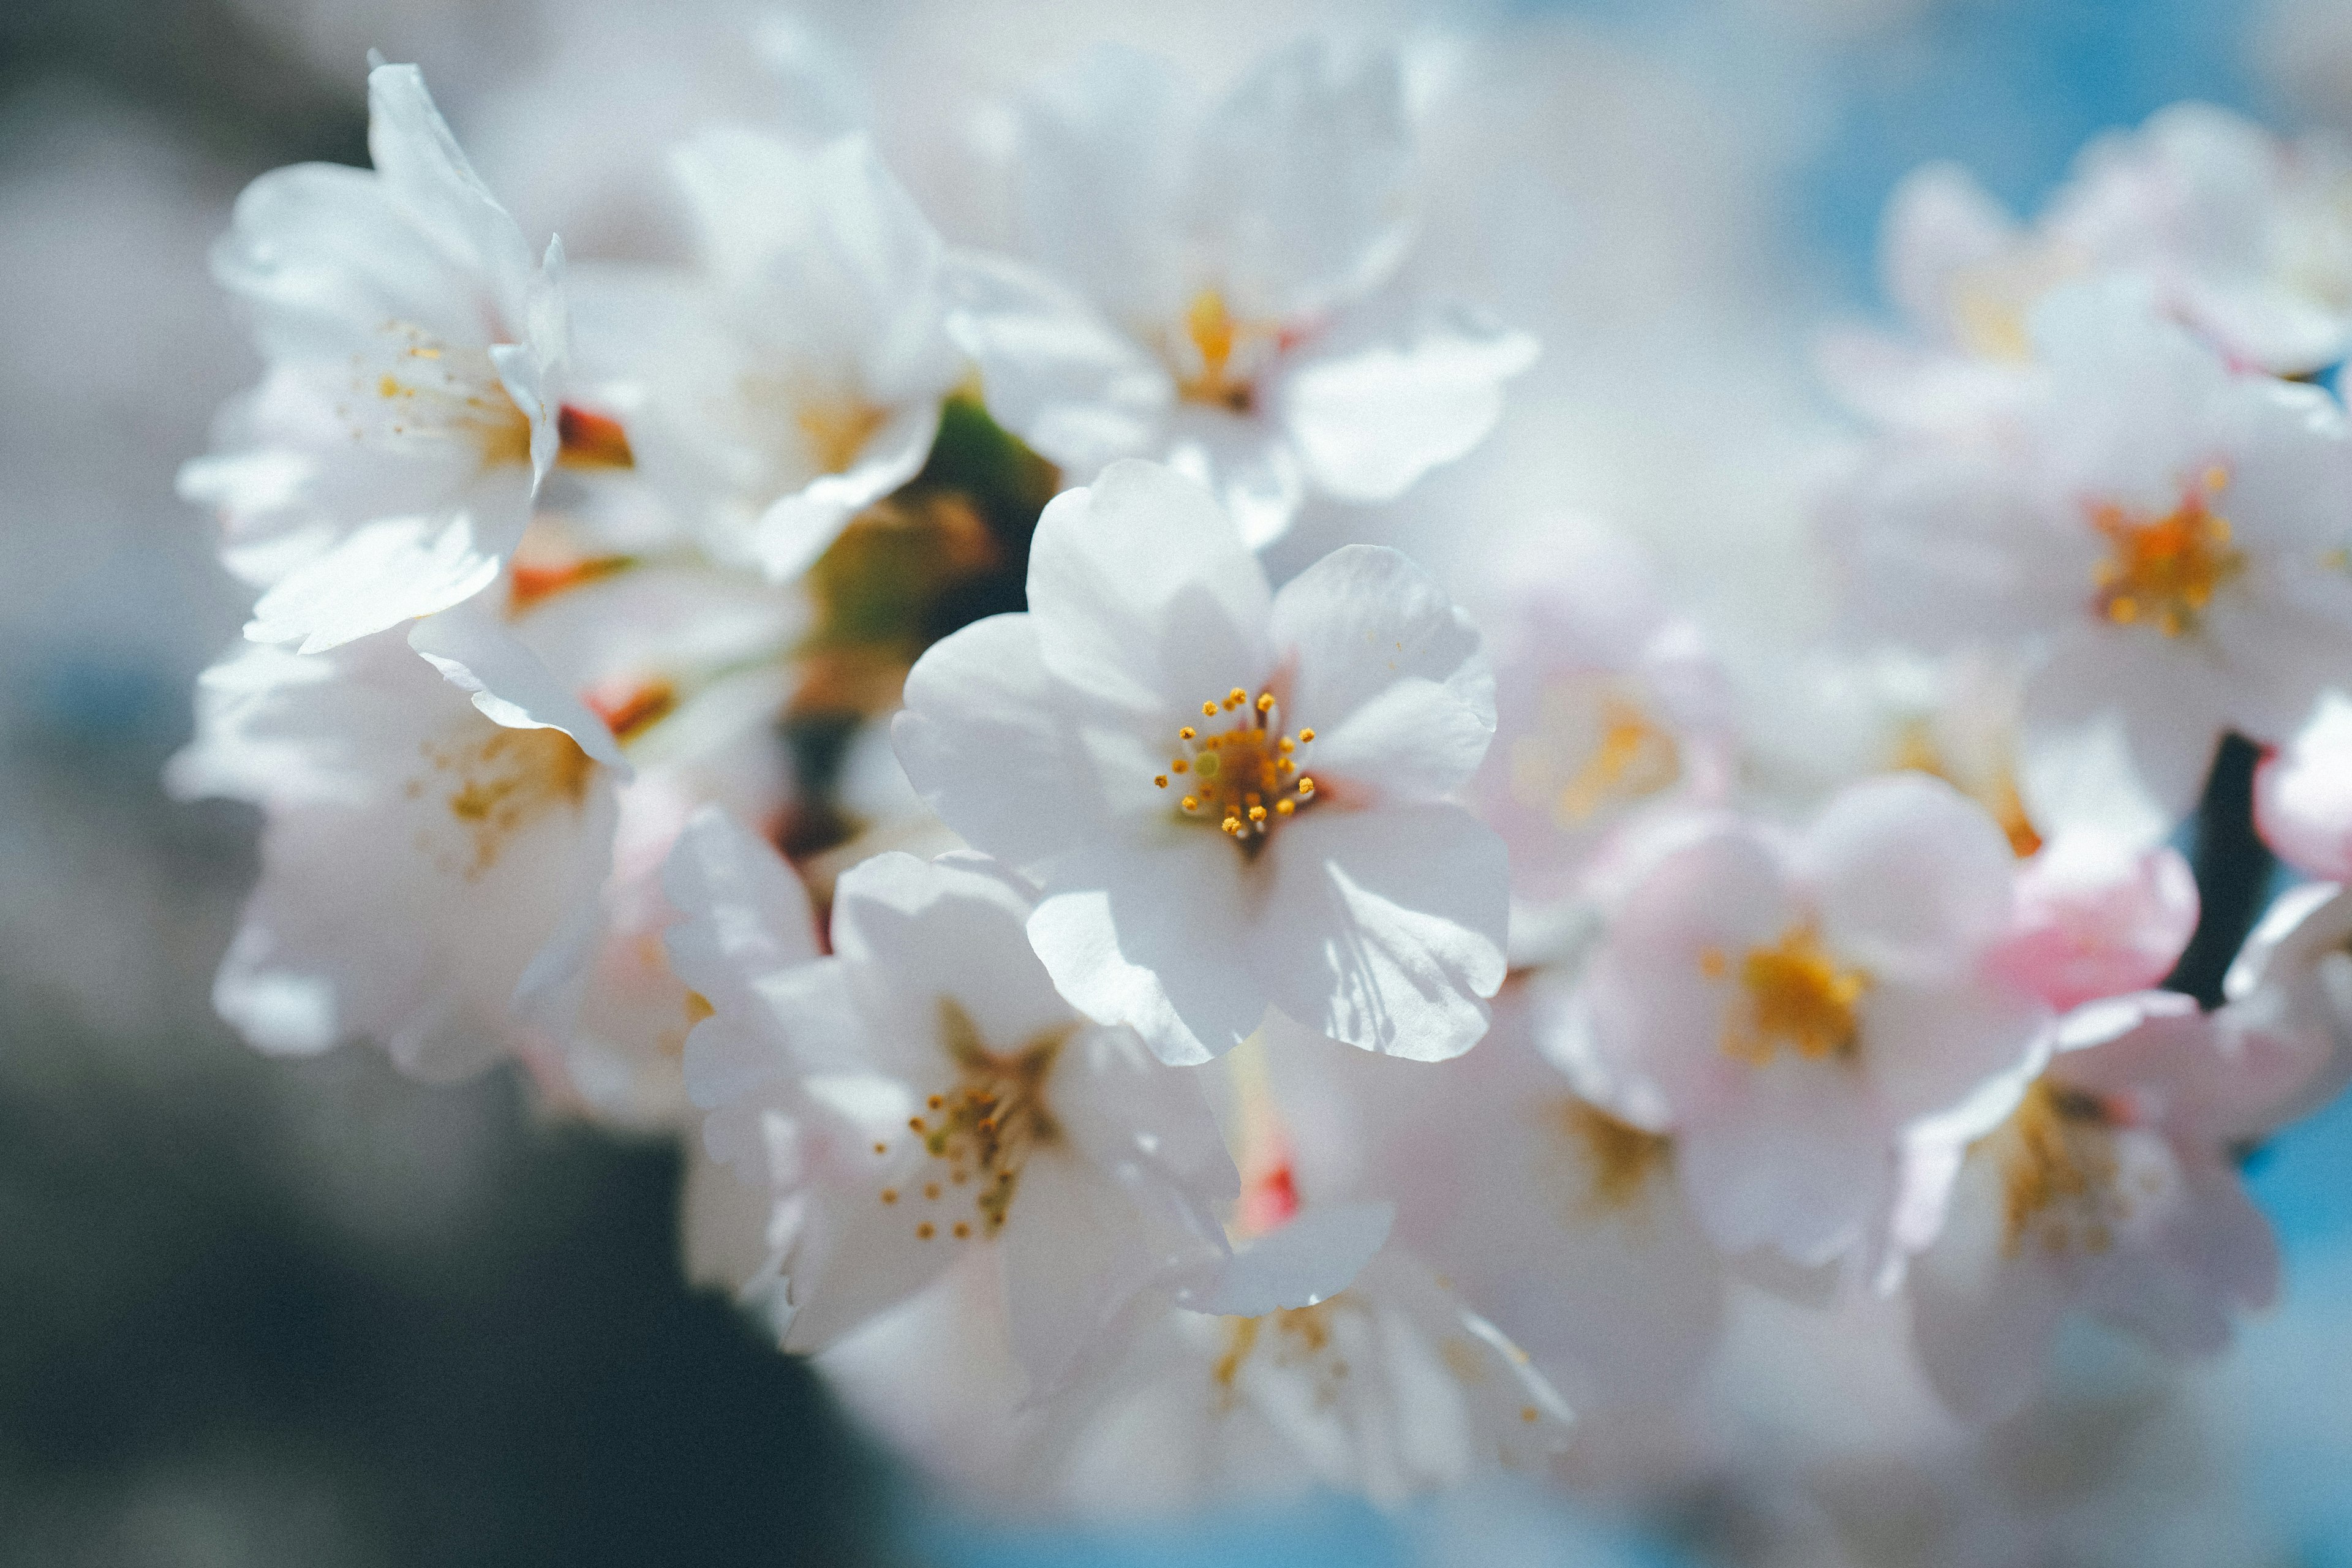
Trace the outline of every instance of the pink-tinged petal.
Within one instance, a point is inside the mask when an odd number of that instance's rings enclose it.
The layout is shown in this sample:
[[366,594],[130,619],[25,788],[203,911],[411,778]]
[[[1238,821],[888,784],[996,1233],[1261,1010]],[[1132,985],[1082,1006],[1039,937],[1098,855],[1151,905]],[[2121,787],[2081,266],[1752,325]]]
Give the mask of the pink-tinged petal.
[[1070,1005],[1099,1022],[1133,1027],[1161,1060],[1174,1066],[1196,1065],[1222,1055],[1257,1030],[1269,1001],[1254,970],[1239,851],[1222,833],[1180,830],[1157,842],[1074,849],[1058,860],[1027,929],[1034,951]]
[[2223,982],[2227,1003],[2219,1016],[2224,1031],[2279,1061],[2281,1075],[2300,1084],[2273,1105],[2261,1108],[2262,1131],[2309,1113],[2332,1101],[2352,1079],[2352,893],[2337,883],[2311,883],[2289,889],[2275,900],[2247,938]]
[[1864,1245],[1881,1223],[1891,1196],[1895,1147],[1860,1079],[1845,1064],[1781,1056],[1745,1074],[1738,1099],[1703,1121],[1685,1126],[1677,1142],[1679,1170],[1691,1203],[1717,1247],[1729,1256],[1770,1246],[1804,1268],[1830,1262]]
[[418,621],[409,632],[409,646],[452,684],[467,692],[475,707],[499,725],[515,729],[557,729],[571,736],[588,755],[614,771],[616,781],[625,782],[633,775],[610,729],[478,597]]
[[1350,501],[1375,502],[1395,499],[1433,468],[1461,457],[1485,439],[1502,415],[1502,383],[1528,367],[1537,355],[1536,341],[1465,307],[1450,304],[1423,306],[1406,320],[1350,324],[1323,342],[1285,374],[1276,396],[1276,415],[1297,450],[1310,483],[1322,492]]
[[2009,917],[2012,899],[2013,859],[2006,837],[1987,812],[1944,782],[1915,773],[1872,778],[1840,792],[1822,811],[1802,840],[1801,864],[1813,881],[1825,936],[1838,954],[1874,973],[1903,980],[1954,979],[1973,970],[1979,952],[2000,935]]
[[2065,638],[2026,688],[2020,715],[2019,787],[2034,823],[2056,833],[2076,825],[2100,826],[2128,841],[2146,844],[2162,840],[2196,804],[2224,726],[2227,700],[2217,676],[2205,660],[2175,651],[2153,630],[2121,628]]
[[2307,876],[2338,882],[2352,880],[2352,700],[2333,692],[2322,700],[2305,726],[2260,764],[2255,777],[2255,823],[2265,843],[2284,861]]
[[1254,687],[1270,675],[1265,632],[1272,599],[1264,571],[1244,545],[1233,523],[1199,486],[1158,465],[1131,460],[1114,464],[1090,487],[1055,497],[1039,520],[1030,555],[1027,595],[1040,659],[1060,682],[1139,714],[1176,724],[1196,701],[1221,697],[1233,686]]
[[443,515],[383,519],[362,526],[327,552],[293,570],[260,598],[244,634],[251,641],[276,644],[299,642],[304,654],[320,653],[465,602],[496,582],[520,525],[509,531],[499,521],[467,510]]
[[905,686],[905,708],[892,722],[893,750],[917,794],[964,840],[1025,870],[1045,864],[1086,839],[1106,808],[1062,700],[1040,657],[1034,620],[1026,615],[1002,615],[973,623],[931,647],[911,669]]
[[1388,1203],[1352,1203],[1310,1205],[1282,1226],[1236,1249],[1232,1257],[1176,1294],[1179,1304],[1195,1312],[1240,1317],[1257,1317],[1275,1310],[1312,1306],[1346,1289],[1386,1242],[1394,1219],[1394,1205]]
[[1347,50],[1308,38],[1270,56],[1236,85],[1203,122],[1194,170],[1191,216],[1223,265],[1235,310],[1245,317],[1287,321],[1323,311],[1370,289],[1393,270],[1410,240],[1412,136],[1399,59],[1388,49]]
[[950,262],[948,331],[980,368],[984,397],[992,416],[1077,479],[1088,479],[1117,458],[1157,453],[1177,391],[1164,365],[1082,298],[1039,272],[993,258],[959,253]]
[[2079,828],[2061,834],[2019,868],[2016,904],[2010,929],[1990,957],[1991,973],[2063,1011],[2095,998],[2151,987],[2170,972],[2194,931],[2200,909],[2194,877],[2185,859],[2168,845],[2140,849],[2092,829]]
[[1350,812],[1310,809],[1276,832],[1266,851],[1274,880],[1243,944],[1261,993],[1290,1018],[1333,1038],[1379,1053],[1424,1061],[1444,1060],[1470,1048],[1487,1030],[1487,1006],[1504,979],[1507,896],[1507,858],[1499,838],[1458,806],[1426,805]]
[[1274,599],[1270,634],[1278,664],[1293,673],[1280,717],[1286,731],[1316,731],[1301,762],[1322,784],[1341,781],[1366,802],[1405,801],[1440,796],[1462,784],[1482,762],[1495,730],[1494,677],[1476,630],[1431,579],[1403,555],[1386,548],[1349,544],[1328,555],[1287,584]]

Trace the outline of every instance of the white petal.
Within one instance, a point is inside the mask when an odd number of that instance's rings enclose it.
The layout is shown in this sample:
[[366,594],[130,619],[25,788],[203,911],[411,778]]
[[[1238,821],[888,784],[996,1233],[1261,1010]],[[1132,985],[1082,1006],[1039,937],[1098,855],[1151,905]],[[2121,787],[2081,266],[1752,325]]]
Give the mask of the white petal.
[[1223,835],[1205,830],[1176,833],[1163,841],[1076,849],[1059,861],[1028,926],[1030,940],[1060,992],[1073,1005],[1100,1022],[1132,1026],[1161,1060],[1178,1066],[1203,1063],[1249,1037],[1265,1017],[1267,999],[1255,973],[1243,910],[1239,851]]
[[321,652],[467,601],[496,582],[520,524],[462,510],[441,516],[390,518],[365,524],[331,550],[291,572],[261,597],[245,631],[248,640],[266,643],[300,642],[303,654]]
[[1803,839],[1802,862],[1814,882],[1825,934],[1839,954],[1873,971],[1913,979],[1957,975],[1973,969],[1979,954],[2002,932],[2011,911],[2013,852],[2000,828],[1984,810],[1942,781],[1916,773],[1869,779],[1840,792],[1820,813]]
[[1192,196],[1194,219],[1223,264],[1236,310],[1246,316],[1284,320],[1324,310],[1374,286],[1392,270],[1409,241],[1412,140],[1399,60],[1390,49],[1343,50],[1309,38],[1270,56],[1237,84],[1203,123]]
[[1059,691],[1039,656],[1035,619],[1028,615],[1002,615],[973,623],[929,647],[911,670],[905,685],[905,708],[891,723],[892,745],[910,784],[926,803],[965,841],[1027,872],[1088,839],[1107,809]]
[[1063,1388],[1102,1331],[1151,1276],[1153,1258],[1141,1242],[1135,1215],[1118,1191],[1076,1159],[1050,1152],[1033,1155],[1024,1167],[1000,1239],[1007,1320],[1013,1352],[1027,1375],[1033,1399]]
[[1312,485],[1347,501],[1370,502],[1395,499],[1433,468],[1466,454],[1491,432],[1502,411],[1501,384],[1534,362],[1536,342],[1467,308],[1451,304],[1424,307],[1408,321],[1358,326],[1317,344],[1283,379],[1276,396],[1276,415],[1296,446]]
[[468,259],[499,286],[498,302],[508,310],[507,339],[522,335],[523,289],[533,271],[530,254],[514,220],[489,194],[457,144],[414,65],[383,65],[372,69],[369,79],[371,162],[392,196],[446,254]]
[[1781,1056],[1747,1074],[1739,1104],[1683,1132],[1678,1146],[1685,1189],[1718,1248],[1731,1256],[1770,1245],[1801,1266],[1821,1265],[1864,1244],[1889,1201],[1894,1150],[1856,1076],[1843,1065]]
[[796,582],[837,539],[855,513],[902,486],[920,470],[938,432],[941,407],[936,400],[922,400],[896,409],[860,449],[853,464],[842,473],[819,475],[801,489],[775,500],[760,517],[751,542],[761,568],[772,583]]
[[2158,841],[2189,813],[2200,792],[2222,729],[2228,704],[2215,677],[2202,660],[2166,654],[2153,630],[2135,638],[2124,628],[2114,634],[2089,634],[2066,640],[2026,688],[2020,720],[2019,785],[2032,820],[2053,830],[2078,824],[2098,826],[2137,844]]
[[475,706],[496,723],[514,729],[557,729],[571,736],[590,756],[615,770],[617,779],[625,782],[631,774],[610,728],[592,712],[478,598],[418,621],[409,633],[409,645],[451,683],[468,692]]
[[1394,1205],[1387,1203],[1318,1205],[1306,1209],[1284,1226],[1242,1247],[1210,1278],[1178,1294],[1179,1302],[1191,1311],[1238,1317],[1256,1317],[1278,1310],[1309,1307],[1345,1289],[1385,1243],[1394,1220]]
[[2050,1044],[2053,1020],[2047,1006],[2008,988],[1971,984],[1934,987],[1880,983],[1865,993],[1858,1007],[1865,1075],[1888,1121],[1906,1122],[1958,1108],[1995,1080],[2008,1080],[2018,1089],[2037,1072]]
[[1286,584],[1274,602],[1270,634],[1279,664],[1294,671],[1281,717],[1286,731],[1317,730],[1302,763],[1323,783],[1342,779],[1366,801],[1401,801],[1435,797],[1460,786],[1482,762],[1495,730],[1494,677],[1475,628],[1426,574],[1396,551],[1351,544],[1329,554]]
[[1113,465],[1089,488],[1060,494],[1044,509],[1031,548],[1026,591],[1040,658],[1059,680],[1145,715],[1170,719],[1237,685],[1255,686],[1269,673],[1265,636],[1272,599],[1264,571],[1212,499],[1197,486],[1159,465],[1129,460]]
[[949,317],[949,330],[979,366],[990,415],[1040,452],[1083,480],[1118,458],[1154,455],[1159,449],[1176,389],[1164,365],[1081,298],[1043,275],[1017,264],[978,255],[960,254],[952,259],[948,279],[956,302]]
[[1507,860],[1500,838],[1458,806],[1426,805],[1350,812],[1310,809],[1276,831],[1267,852],[1275,880],[1244,945],[1259,987],[1289,1018],[1337,1039],[1386,1055],[1441,1061],[1470,1048],[1486,1031],[1490,998],[1504,980],[1507,895]]

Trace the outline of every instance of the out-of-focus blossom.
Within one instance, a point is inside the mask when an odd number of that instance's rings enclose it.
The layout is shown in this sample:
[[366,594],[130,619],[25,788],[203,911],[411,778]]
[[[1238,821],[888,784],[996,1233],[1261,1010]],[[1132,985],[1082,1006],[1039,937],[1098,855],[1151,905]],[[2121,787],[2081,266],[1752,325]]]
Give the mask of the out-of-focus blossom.
[[2085,148],[2070,180],[2035,226],[2020,226],[1958,165],[1933,164],[1908,175],[1889,201],[1881,244],[1885,287],[1914,333],[1908,342],[1849,331],[1828,339],[1823,360],[1834,384],[1859,411],[1894,425],[1937,427],[1979,414],[2037,354],[2030,317],[2043,297],[2066,283],[2093,277],[2129,279],[2148,290],[2159,311],[2199,333],[2232,364],[2283,374],[2310,374],[2340,358],[2352,333],[2352,232],[2340,215],[2352,169],[2340,148],[2320,138],[2289,145],[2231,112],[2192,102],[2164,109],[2136,132],[2113,134]]
[[1996,968],[2013,983],[2063,1012],[2094,1000],[2152,987],[2170,973],[2195,931],[2200,910],[2195,878],[2183,856],[2168,845],[2139,848],[2087,828],[2063,834],[2019,865],[2011,929],[1993,959]]
[[2020,721],[2020,784],[2032,820],[2046,830],[2081,824],[2146,843],[2162,837],[2192,805],[2225,729],[2272,741],[2290,733],[2352,658],[2352,578],[2335,563],[2352,528],[2352,458],[2338,409],[2320,390],[2235,372],[2183,330],[2151,314],[2144,291],[2113,283],[2053,294],[2032,316],[2039,370],[1969,437],[1895,442],[1884,449],[1841,498],[1831,545],[1848,573],[1850,611],[1864,627],[1925,648],[1990,647],[2031,658]]
[[1029,933],[1058,987],[1092,1017],[1132,1026],[1170,1063],[1207,1061],[1256,1031],[1270,1006],[1320,1034],[1387,1054],[1440,1060],[1475,1045],[1503,976],[1507,893],[1504,849],[1493,832],[1443,797],[1475,771],[1494,731],[1493,683],[1476,633],[1431,581],[1394,551],[1351,545],[1328,556],[1275,594],[1231,520],[1198,485],[1158,465],[1127,461],[1046,507],[1031,548],[1027,615],[992,616],[938,643],[913,669],[893,736],[910,780],[950,827],[1043,889]]
[[671,898],[687,917],[668,936],[675,966],[712,1010],[688,1041],[688,1087],[707,1112],[710,1152],[741,1170],[763,1173],[773,1196],[769,1265],[784,1282],[787,1350],[816,1351],[923,1287],[970,1244],[992,1244],[1002,1267],[1010,1342],[1034,1388],[1066,1382],[1094,1339],[1139,1290],[1197,1272],[1224,1244],[1218,1215],[1238,1196],[1237,1177],[1198,1086],[1157,1062],[1129,1030],[1091,1025],[1059,997],[1027,945],[1028,894],[986,862],[880,855],[851,868],[836,885],[830,957],[818,957],[807,897],[781,858],[711,812],[691,824],[666,874]]
[[583,335],[601,338],[601,353],[627,378],[631,443],[644,474],[695,524],[719,558],[751,562],[779,583],[797,576],[830,545],[851,516],[913,478],[932,446],[944,398],[966,371],[943,329],[940,239],[862,136],[849,136],[810,148],[746,129],[707,129],[677,151],[672,165],[693,216],[701,270],[693,277],[650,271],[583,277]]
[[959,258],[954,331],[980,365],[991,411],[1034,447],[1083,479],[1120,457],[1161,458],[1211,487],[1255,547],[1282,533],[1308,491],[1352,501],[1388,500],[1485,437],[1501,413],[1501,384],[1533,361],[1535,342],[1465,307],[1415,299],[1396,277],[1412,240],[1412,137],[1398,60],[1387,50],[1344,51],[1311,40],[1271,55],[1213,106],[1203,106],[1173,68],[1146,56],[1104,48],[1026,105],[1017,150],[1016,200],[1025,264],[974,254]]
[[[565,446],[560,401],[568,336],[560,245],[535,265],[520,230],[471,171],[412,66],[378,66],[369,75],[373,171],[311,163],[274,171],[247,188],[214,263],[221,283],[249,304],[269,370],[260,387],[230,406],[220,429],[226,454],[188,465],[182,492],[218,509],[227,533],[226,559],[242,575],[266,587],[247,636],[316,652],[458,605],[488,588],[522,536],[535,490]],[[583,458],[594,461],[598,426],[573,418]]]
[[2231,1315],[2268,1304],[2276,1286],[2278,1260],[2268,1226],[2242,1187],[2231,1152],[2236,1143],[2267,1131],[2314,1063],[2302,1037],[2235,1027],[2228,1017],[2201,1016],[2192,999],[2159,991],[2114,998],[2080,1009],[2063,1021],[2052,1062],[2001,1123],[1968,1150],[1940,1237],[1913,1262],[1910,1283],[1916,1343],[1930,1378],[1956,1415],[1979,1422],[2009,1414],[2031,1394],[2063,1315],[2080,1309],[2133,1331],[2171,1355],[2210,1353],[2227,1342]]
[[2263,840],[2281,859],[2308,876],[2339,882],[2352,880],[2352,700],[2338,689],[2324,695],[2306,722],[2258,765],[2254,787],[2254,822]]
[[498,1053],[509,1015],[517,1011],[560,1037],[567,1035],[579,1004],[578,980],[599,926],[597,895],[611,862],[617,752],[606,725],[579,707],[559,726],[520,728],[495,723],[389,631],[308,658],[269,647],[246,648],[208,671],[200,684],[198,739],[173,763],[169,783],[181,796],[224,795],[255,801],[266,810],[262,877],[215,985],[218,1010],[260,1049],[313,1054],[361,1035],[377,1039],[408,1071],[440,1079],[476,1071]]
[[2013,883],[2010,848],[1992,820],[1939,781],[1907,774],[1863,782],[1836,795],[1801,837],[1727,817],[1663,857],[1612,911],[1606,939],[1547,1039],[1582,1094],[1635,1130],[1675,1136],[1676,1172],[1711,1237],[1728,1255],[1770,1247],[1803,1268],[1844,1258],[1885,1280],[1889,1264],[1932,1235],[1940,1203],[1933,1159],[1919,1152],[1977,1130],[2011,1103],[2047,1050],[2048,1007],[2000,978],[1989,960],[2010,919]]
[[2301,1034],[2320,1061],[2301,1094],[2281,1110],[2278,1121],[2311,1113],[2333,1100],[2352,1079],[2352,892],[2338,883],[2312,882],[2289,889],[2273,902],[2250,933],[2224,978],[2225,1011],[2241,1018],[2244,1026],[2281,1037]]
[[1623,546],[1595,540],[1535,569],[1510,587],[1515,610],[1496,639],[1497,734],[1473,787],[1472,799],[1510,847],[1513,891],[1527,905],[1551,904],[1584,888],[1625,831],[1656,814],[1726,803],[1733,787],[1736,762],[1733,695],[1697,625],[1668,609],[1639,556]]

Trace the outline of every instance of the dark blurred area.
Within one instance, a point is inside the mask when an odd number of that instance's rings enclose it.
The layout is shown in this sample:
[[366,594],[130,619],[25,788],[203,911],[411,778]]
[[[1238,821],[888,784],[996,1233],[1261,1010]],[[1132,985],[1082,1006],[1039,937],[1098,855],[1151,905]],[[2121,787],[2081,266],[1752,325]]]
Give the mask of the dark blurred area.
[[[210,563],[205,529],[169,491],[176,462],[202,446],[208,407],[254,374],[229,313],[203,278],[202,247],[242,182],[278,163],[365,159],[362,62],[330,81],[243,9],[214,0],[16,0],[0,9],[0,270],[10,294],[0,356],[0,456],[9,565],[0,597],[0,1563],[55,1565],[846,1563],[877,1561],[889,1484],[881,1462],[852,1439],[812,1376],[719,1299],[690,1292],[678,1268],[677,1152],[547,1121],[508,1074],[452,1090],[411,1084],[366,1049],[297,1063],[258,1058],[212,1017],[205,997],[254,867],[255,817],[242,809],[167,802],[157,772],[188,731],[188,679],[236,629],[236,592]],[[178,196],[129,206],[94,190],[93,165]]]

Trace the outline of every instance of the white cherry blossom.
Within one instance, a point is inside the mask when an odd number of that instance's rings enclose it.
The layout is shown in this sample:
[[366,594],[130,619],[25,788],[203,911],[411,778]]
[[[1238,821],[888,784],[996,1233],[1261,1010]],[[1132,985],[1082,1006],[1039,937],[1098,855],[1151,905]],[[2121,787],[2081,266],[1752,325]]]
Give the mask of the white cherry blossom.
[[218,280],[248,306],[269,369],[258,388],[230,405],[220,425],[223,455],[193,462],[182,472],[182,493],[219,510],[230,567],[265,588],[247,636],[316,652],[462,603],[490,586],[524,531],[538,485],[565,448],[588,464],[616,462],[626,443],[609,421],[561,409],[562,376],[569,342],[560,244],[535,264],[519,228],[467,165],[413,66],[379,65],[369,74],[371,171],[314,163],[277,170],[248,186],[214,259]]
[[1506,858],[1496,836],[1444,796],[1475,771],[1494,730],[1492,681],[1475,631],[1428,578],[1395,552],[1357,545],[1337,551],[1275,593],[1231,521],[1199,486],[1158,465],[1127,461],[1047,505],[1032,542],[1025,613],[987,618],[933,646],[910,673],[893,738],[910,781],[950,828],[1043,889],[1029,935],[1058,987],[1092,1017],[1133,1026],[1167,1062],[1199,1063],[1255,1033],[1272,1007],[1311,1029],[1366,1048],[1427,1060],[1459,1055],[1481,1036],[1504,971]]
[[[354,1037],[375,1037],[404,1069],[429,1079],[457,1078],[481,1068],[500,1051],[509,1018],[519,1016],[562,1038],[580,1005],[579,977],[600,929],[597,894],[611,865],[616,773],[626,771],[607,727],[576,702],[544,727],[508,727],[487,715],[389,631],[307,658],[266,645],[245,648],[207,671],[199,685],[197,740],[173,762],[168,782],[181,796],[222,795],[254,801],[265,810],[261,877],[215,986],[216,1007],[255,1047],[275,1053],[316,1054]],[[494,626],[467,632],[475,658],[508,635]]]
[[1880,451],[1839,501],[1830,544],[1848,576],[1850,610],[1861,627],[1925,648],[1990,647],[2029,659],[2020,721],[2020,785],[2032,820],[2046,832],[2079,823],[2147,843],[2162,837],[2193,804],[2224,730],[2271,742],[2290,734],[2352,658],[2352,578],[2339,563],[2352,524],[2352,458],[2340,412],[2322,391],[2235,372],[2181,329],[2151,314],[2145,294],[2124,286],[2084,286],[2052,295],[2032,318],[2041,364],[2000,414],[1964,438],[1895,441]]
[[692,216],[699,268],[688,275],[651,269],[583,272],[579,291],[583,340],[623,386],[642,471],[691,519],[720,558],[753,563],[775,581],[791,580],[824,552],[851,516],[914,477],[930,448],[944,398],[967,372],[944,327],[940,240],[862,135],[806,146],[749,129],[716,128],[702,132],[674,152],[671,168]]
[[1993,820],[1938,780],[1902,774],[1864,781],[1835,795],[1801,836],[1727,816],[1660,858],[1612,912],[1607,935],[1546,1041],[1585,1096],[1633,1128],[1675,1136],[1677,1174],[1714,1242],[1728,1255],[1770,1247],[1801,1268],[1848,1259],[1884,1284],[1905,1248],[1932,1235],[1939,1204],[1936,1162],[1956,1126],[1976,1131],[2012,1102],[2046,1052],[2050,1009],[1997,975],[1990,960],[2007,926],[2013,895],[2011,850]]
[[712,811],[691,823],[666,872],[670,897],[687,918],[668,934],[674,965],[712,1010],[688,1041],[688,1087],[706,1112],[709,1152],[771,1189],[770,1268],[782,1281],[786,1350],[817,1351],[921,1289],[969,1247],[991,1246],[1000,1261],[1012,1348],[1034,1388],[1045,1392],[1066,1381],[1095,1338],[1145,1289],[1216,1273],[1227,1253],[1220,1216],[1238,1194],[1234,1171],[1198,1086],[1157,1062],[1130,1030],[1092,1025],[1060,998],[1026,943],[1030,895],[995,867],[970,856],[929,862],[889,852],[851,868],[835,889],[831,955],[821,957],[805,891],[780,857]]
[[1267,57],[1213,105],[1204,105],[1168,64],[1106,47],[1038,93],[1021,114],[1013,183],[1023,262],[970,254],[959,258],[954,331],[980,365],[991,412],[1079,480],[1120,457],[1159,458],[1210,485],[1255,547],[1282,533],[1308,492],[1349,501],[1387,500],[1482,440],[1500,416],[1501,384],[1533,361],[1535,342],[1464,306],[1416,298],[1397,275],[1412,241],[1412,138],[1399,61],[1387,50],[1347,52],[1310,40]]
[[2032,1393],[2059,1322],[2068,1310],[2087,1310],[2176,1355],[2212,1353],[2228,1342],[2231,1315],[2266,1305],[2276,1289],[2278,1255],[2267,1224],[2242,1187],[2231,1146],[2266,1131],[2312,1061],[2296,1038],[2231,1026],[2231,1019],[2200,1015],[2192,998],[2154,991],[2093,1004],[2064,1019],[2050,1065],[2003,1121],[1968,1149],[1940,1237],[1914,1261],[1909,1281],[1916,1344],[1931,1381],[1957,1415],[1979,1422],[2009,1414]]

